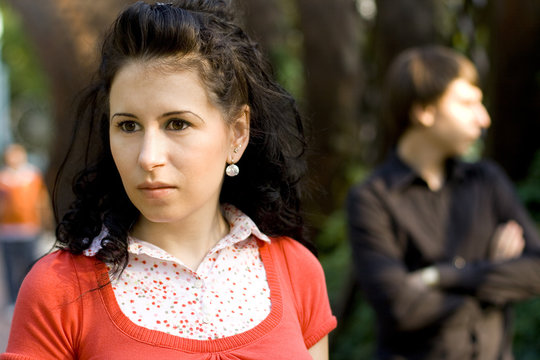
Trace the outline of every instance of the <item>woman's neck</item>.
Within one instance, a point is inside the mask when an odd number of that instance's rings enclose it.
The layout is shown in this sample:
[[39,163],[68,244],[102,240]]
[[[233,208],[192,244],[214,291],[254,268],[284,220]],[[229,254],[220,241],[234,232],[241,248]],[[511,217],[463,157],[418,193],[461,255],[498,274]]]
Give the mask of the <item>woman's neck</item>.
[[444,185],[444,181],[446,174],[445,163],[447,159],[447,155],[441,152],[439,148],[424,140],[424,134],[413,131],[404,134],[398,143],[397,150],[399,157],[409,166],[416,171],[421,178],[425,181],[430,189],[434,191],[438,190]]
[[215,210],[207,211],[202,210],[191,215],[177,222],[152,222],[142,216],[133,228],[132,235],[136,238],[150,243],[159,247],[180,260],[192,270],[196,270],[206,255],[218,241],[228,234],[229,230],[229,225],[222,214],[219,205]]

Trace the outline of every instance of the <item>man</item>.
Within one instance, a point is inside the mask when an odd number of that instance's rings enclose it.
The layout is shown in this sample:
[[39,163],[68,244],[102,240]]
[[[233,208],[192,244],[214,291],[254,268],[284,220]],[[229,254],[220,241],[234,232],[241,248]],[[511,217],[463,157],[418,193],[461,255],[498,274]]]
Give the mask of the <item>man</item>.
[[377,317],[377,356],[381,359],[512,359],[509,304],[540,294],[540,239],[535,231],[535,226],[518,200],[510,182],[501,170],[491,162],[466,163],[459,159],[481,135],[490,124],[490,118],[482,103],[482,93],[478,86],[476,69],[468,59],[448,48],[431,46],[411,49],[398,56],[388,72],[385,108],[394,127],[394,151],[366,182],[351,189],[347,202],[349,229],[357,277]]
[[11,144],[4,151],[4,167],[0,169],[0,244],[4,257],[6,279],[9,293],[8,299],[9,305],[14,305],[18,290],[26,273],[35,259],[35,249],[37,240],[41,233],[43,225],[48,225],[51,221],[51,213],[48,194],[41,176],[38,170],[27,162],[27,152],[21,144]]

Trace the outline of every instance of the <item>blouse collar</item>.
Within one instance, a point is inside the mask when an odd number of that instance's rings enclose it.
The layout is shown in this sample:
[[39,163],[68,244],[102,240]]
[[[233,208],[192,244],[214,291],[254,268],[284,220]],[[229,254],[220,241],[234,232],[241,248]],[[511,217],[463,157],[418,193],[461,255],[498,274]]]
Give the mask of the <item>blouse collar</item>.
[[[270,238],[261,232],[251,218],[238,209],[234,206],[229,204],[223,204],[221,208],[225,218],[228,222],[230,227],[229,233],[223,238],[210,250],[209,254],[215,253],[222,249],[233,245],[248,239],[253,235],[260,240],[270,243]],[[144,254],[166,260],[176,260],[173,256],[169,254],[162,249],[148,242],[129,236],[128,239],[128,252],[134,255]],[[83,251],[84,256],[93,256],[102,249],[102,241],[108,236],[108,230],[104,225],[99,235],[94,238],[89,248]]]

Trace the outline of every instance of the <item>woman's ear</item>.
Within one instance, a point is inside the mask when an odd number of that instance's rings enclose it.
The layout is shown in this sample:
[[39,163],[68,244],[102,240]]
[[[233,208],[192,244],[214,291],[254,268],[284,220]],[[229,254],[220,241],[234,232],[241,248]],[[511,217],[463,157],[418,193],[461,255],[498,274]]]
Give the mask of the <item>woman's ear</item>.
[[411,124],[414,126],[419,126],[427,128],[431,127],[435,121],[435,105],[425,105],[416,103],[412,106],[410,115],[411,119]]
[[229,162],[234,163],[238,162],[246,148],[249,142],[250,126],[250,109],[248,105],[244,105],[238,117],[234,119],[230,126],[231,134],[231,152],[229,156]]

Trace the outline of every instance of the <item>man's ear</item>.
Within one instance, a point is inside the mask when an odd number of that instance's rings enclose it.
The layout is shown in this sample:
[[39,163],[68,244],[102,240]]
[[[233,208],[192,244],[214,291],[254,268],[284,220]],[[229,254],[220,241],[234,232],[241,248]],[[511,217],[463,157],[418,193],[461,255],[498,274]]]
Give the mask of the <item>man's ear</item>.
[[431,127],[435,121],[435,107],[432,105],[425,105],[416,103],[412,106],[410,115],[412,126],[419,126],[427,128]]
[[230,126],[231,134],[231,146],[234,152],[233,162],[237,162],[241,157],[249,142],[250,126],[250,109],[248,105],[244,105],[243,109],[241,111],[239,116],[235,119],[233,121]]

